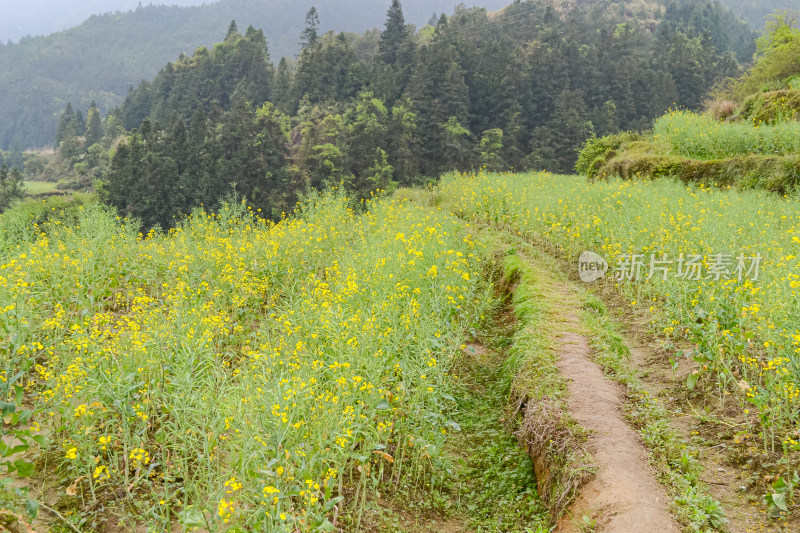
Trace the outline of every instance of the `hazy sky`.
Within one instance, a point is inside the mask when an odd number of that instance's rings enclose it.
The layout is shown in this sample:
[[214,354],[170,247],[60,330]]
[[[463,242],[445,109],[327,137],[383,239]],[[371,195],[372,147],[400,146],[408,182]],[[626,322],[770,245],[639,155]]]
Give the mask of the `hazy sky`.
[[[25,35],[43,35],[71,27],[79,24],[94,14],[118,11],[128,11],[136,8],[141,0],[0,0],[0,41],[5,42],[10,39],[14,42]],[[194,5],[212,3],[211,0],[143,0],[141,4]]]

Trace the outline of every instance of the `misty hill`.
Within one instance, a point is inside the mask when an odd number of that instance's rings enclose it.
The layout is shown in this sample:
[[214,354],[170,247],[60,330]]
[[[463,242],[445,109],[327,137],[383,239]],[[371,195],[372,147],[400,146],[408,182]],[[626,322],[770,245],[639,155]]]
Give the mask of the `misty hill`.
[[[0,149],[41,147],[52,144],[57,118],[67,102],[72,102],[76,108],[86,110],[93,99],[103,113],[123,101],[130,86],[153,77],[163,65],[183,52],[190,55],[201,45],[209,46],[223,39],[229,22],[234,18],[242,29],[250,25],[264,31],[272,58],[296,55],[306,12],[312,4],[319,9],[320,31],[330,30],[359,32],[382,26],[388,3],[371,0],[223,0],[210,4],[188,7],[145,6],[126,13],[109,13],[93,16],[79,26],[44,37],[24,38],[18,43],[0,45],[0,145]],[[434,13],[451,12],[459,0],[406,0],[403,7],[408,21],[420,27],[430,20]],[[479,3],[492,11],[506,5],[505,0],[472,0],[464,3],[474,5]]]
[[785,10],[791,11],[796,17],[800,12],[800,3],[796,0],[721,0],[723,4],[727,6],[735,13],[739,15],[752,27],[759,32],[764,30],[765,25],[765,21],[768,16],[776,11]]
[[24,2],[13,3],[9,2],[3,6],[3,15],[0,19],[0,42],[17,41],[22,37],[45,35],[79,25],[92,15],[110,12],[122,12],[134,10],[140,3],[145,5],[152,4],[179,5],[184,6],[211,3],[207,0],[166,0],[154,1],[128,0],[29,0]]

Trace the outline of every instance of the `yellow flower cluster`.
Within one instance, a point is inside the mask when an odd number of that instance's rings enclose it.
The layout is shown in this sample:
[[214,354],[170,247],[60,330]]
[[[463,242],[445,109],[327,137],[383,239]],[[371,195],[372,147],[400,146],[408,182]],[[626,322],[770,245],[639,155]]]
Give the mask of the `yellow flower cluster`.
[[665,335],[687,340],[698,347],[693,356],[699,363],[698,373],[705,373],[730,393],[740,393],[741,384],[747,384],[750,401],[760,410],[763,428],[773,443],[780,441],[779,434],[794,430],[800,422],[800,401],[797,384],[800,380],[800,211],[797,198],[782,198],[764,191],[740,191],[689,187],[666,180],[644,181],[607,180],[589,183],[581,177],[544,174],[513,175],[489,175],[483,174],[446,177],[440,192],[454,202],[456,211],[466,216],[509,228],[559,248],[566,256],[576,258],[587,249],[602,255],[613,269],[623,258],[638,254],[647,259],[667,256],[673,259],[694,254],[705,258],[702,271],[709,272],[709,257],[718,254],[761,256],[759,271],[743,277],[702,275],[699,280],[676,277],[675,266],[669,276],[656,275],[649,279],[646,270],[638,281],[618,284],[632,304],[647,307]]
[[[0,253],[0,322],[11,326],[0,334],[0,354],[9,353],[11,369],[26,369],[25,386],[42,428],[60,428],[66,466],[62,471],[74,479],[83,475],[97,483],[153,484],[152,494],[178,486],[190,503],[224,523],[239,521],[240,515],[268,530],[272,521],[288,521],[298,530],[314,529],[324,520],[323,505],[332,497],[349,462],[390,461],[369,451],[378,446],[387,458],[412,436],[436,444],[446,421],[447,376],[463,330],[479,316],[488,294],[479,274],[482,252],[469,236],[469,227],[448,213],[401,200],[372,201],[364,213],[354,212],[344,198],[330,196],[308,199],[297,216],[274,223],[261,220],[242,206],[228,206],[216,215],[198,213],[167,234],[140,235],[128,220],[117,220],[100,206],[86,205],[75,223],[47,224],[31,239]],[[154,501],[153,513],[169,513],[168,505]]]

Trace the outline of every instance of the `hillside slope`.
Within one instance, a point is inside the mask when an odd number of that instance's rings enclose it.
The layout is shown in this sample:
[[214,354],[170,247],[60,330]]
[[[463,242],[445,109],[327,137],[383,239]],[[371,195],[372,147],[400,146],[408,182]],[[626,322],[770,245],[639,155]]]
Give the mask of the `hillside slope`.
[[[115,0],[110,7],[108,0],[62,0],[56,3],[49,0],[31,0],[14,4],[9,2],[4,5],[3,16],[0,20],[0,42],[11,41],[15,42],[24,37],[45,35],[79,25],[93,15],[102,13],[133,10],[143,3],[139,0]],[[150,3],[181,6],[198,5],[209,2],[207,0],[163,0],[155,2],[143,2],[150,5]]]
[[721,0],[722,3],[730,8],[735,13],[743,18],[750,26],[759,31],[764,29],[766,18],[772,13],[782,10],[792,10],[796,13],[800,13],[800,7],[795,0]]
[[717,186],[764,189],[784,195],[796,193],[800,184],[800,42],[800,30],[789,16],[771,21],[766,35],[759,39],[759,53],[753,66],[747,73],[714,92],[714,99],[707,101],[704,115],[676,108],[654,121],[652,134],[640,135],[629,133],[589,139],[579,157],[577,170],[592,179],[618,176],[629,179],[667,177],[680,179],[684,182]]
[[[223,39],[229,22],[234,18],[242,29],[250,25],[264,30],[273,57],[294,56],[298,49],[299,35],[303,30],[305,14],[311,5],[318,7],[321,31],[331,30],[360,32],[383,25],[388,3],[365,0],[342,2],[338,0],[272,0],[267,4],[260,0],[223,0],[211,4],[189,7],[145,6],[126,13],[109,13],[93,16],[79,26],[44,37],[26,38],[15,44],[0,44],[0,115],[0,149],[43,147],[51,144],[58,114],[63,110],[66,102],[72,102],[77,109],[86,109],[93,99],[104,112],[122,101],[130,85],[152,78],[164,64],[183,53],[190,54],[201,45],[209,46]],[[418,26],[424,25],[434,13],[451,12],[459,2],[455,0],[407,0],[403,6],[407,21]],[[505,0],[464,1],[468,5],[480,4],[490,10],[497,10],[506,4]]]

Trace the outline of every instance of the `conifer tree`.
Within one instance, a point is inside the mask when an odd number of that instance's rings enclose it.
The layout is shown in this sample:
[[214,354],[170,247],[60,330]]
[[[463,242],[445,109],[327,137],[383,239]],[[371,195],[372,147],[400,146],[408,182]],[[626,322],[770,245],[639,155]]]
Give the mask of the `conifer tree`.
[[292,77],[286,57],[282,57],[278,65],[275,81],[275,85],[272,100],[281,111],[285,113],[290,112]]
[[408,30],[406,27],[401,5],[399,0],[393,0],[388,10],[385,25],[385,29],[382,31],[379,43],[379,58],[383,63],[394,66],[397,63],[399,50],[408,37]]
[[305,27],[300,36],[301,41],[300,44],[302,49],[314,46],[318,40],[319,36],[318,37],[319,19],[318,12],[315,6],[312,6],[306,14],[305,21]]
[[65,110],[62,114],[57,127],[55,139],[55,144],[56,148],[60,145],[63,140],[69,136],[73,136],[77,135],[77,118],[75,114],[71,103],[68,103]]
[[85,144],[87,148],[100,141],[104,135],[102,123],[99,111],[94,101],[93,100],[87,114],[86,130],[85,137],[86,137]]
[[227,40],[235,36],[239,33],[237,25],[235,20],[232,20],[229,26],[228,30],[226,34],[225,40]]

